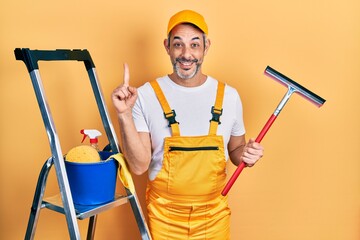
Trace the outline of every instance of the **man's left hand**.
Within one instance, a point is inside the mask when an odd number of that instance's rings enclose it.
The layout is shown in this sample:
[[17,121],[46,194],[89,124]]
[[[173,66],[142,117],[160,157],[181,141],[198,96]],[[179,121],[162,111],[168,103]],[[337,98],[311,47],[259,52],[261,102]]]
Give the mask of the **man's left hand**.
[[257,161],[263,156],[264,150],[263,146],[258,143],[252,138],[253,139],[250,139],[243,149],[243,154],[242,152],[241,160],[246,163],[247,166],[250,167],[254,166]]

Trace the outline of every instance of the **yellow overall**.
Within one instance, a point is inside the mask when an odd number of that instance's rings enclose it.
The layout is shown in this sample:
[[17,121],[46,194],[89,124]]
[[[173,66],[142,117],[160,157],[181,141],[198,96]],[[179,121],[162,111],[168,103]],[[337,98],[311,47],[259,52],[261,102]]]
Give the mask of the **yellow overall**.
[[225,170],[226,166],[223,137],[216,134],[220,116],[222,112],[222,104],[225,85],[219,82],[215,104],[211,110],[213,117],[210,121],[209,134],[204,136],[180,136],[179,124],[175,119],[175,111],[171,110],[157,81],[153,81],[151,84],[163,109],[172,131],[172,136],[165,138],[164,147],[163,166],[155,179],[148,182],[147,193],[147,209],[149,217],[149,227],[153,240],[201,240],[207,239],[216,240],[230,240],[230,212],[227,202],[227,198],[220,194],[225,184],[226,176]]

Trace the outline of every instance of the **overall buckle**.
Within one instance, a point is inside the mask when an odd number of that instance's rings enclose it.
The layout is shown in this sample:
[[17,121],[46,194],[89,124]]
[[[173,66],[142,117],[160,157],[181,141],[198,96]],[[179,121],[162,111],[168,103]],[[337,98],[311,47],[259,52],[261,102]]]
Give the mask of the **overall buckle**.
[[210,123],[211,121],[218,122],[218,124],[221,124],[220,119],[221,114],[222,116],[223,109],[216,109],[214,108],[216,107],[212,106],[211,110],[212,116],[212,120],[211,118]]
[[176,121],[175,117],[176,115],[175,110],[173,110],[169,113],[165,113],[164,111],[164,115],[166,119],[167,119],[169,123],[168,127],[171,127],[172,124],[178,123],[180,123]]

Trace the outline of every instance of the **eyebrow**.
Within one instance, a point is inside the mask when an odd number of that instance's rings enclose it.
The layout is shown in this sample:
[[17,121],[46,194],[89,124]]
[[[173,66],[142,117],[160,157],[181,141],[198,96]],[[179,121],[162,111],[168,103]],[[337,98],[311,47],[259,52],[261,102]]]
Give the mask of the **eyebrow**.
[[[175,39],[182,40],[182,38],[178,36],[174,36],[174,41]],[[195,37],[190,40],[200,40],[200,38],[199,37]]]

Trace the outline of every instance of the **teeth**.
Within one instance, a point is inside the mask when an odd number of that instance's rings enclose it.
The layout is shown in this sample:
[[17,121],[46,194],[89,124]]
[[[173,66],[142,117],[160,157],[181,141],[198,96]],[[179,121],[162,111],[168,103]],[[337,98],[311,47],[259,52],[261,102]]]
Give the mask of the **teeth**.
[[182,62],[180,63],[186,66],[189,66],[193,63],[189,62]]

